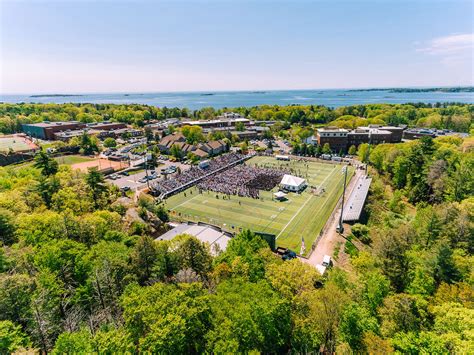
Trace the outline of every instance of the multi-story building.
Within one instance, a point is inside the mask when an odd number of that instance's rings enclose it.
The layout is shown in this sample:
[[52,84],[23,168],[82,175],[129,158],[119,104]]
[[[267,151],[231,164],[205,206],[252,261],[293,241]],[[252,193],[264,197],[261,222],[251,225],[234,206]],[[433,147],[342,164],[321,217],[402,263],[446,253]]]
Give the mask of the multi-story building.
[[111,122],[106,121],[102,122],[92,123],[87,124],[88,128],[97,130],[106,131],[121,129],[127,128],[127,126],[125,123],[117,122]]
[[[355,130],[363,130],[376,135],[375,139],[374,144],[378,144],[376,142],[383,143],[381,142],[388,143],[394,143],[401,142],[403,134],[403,132],[406,127],[400,126],[388,126],[374,125],[365,126],[359,127]],[[388,135],[387,131],[390,133]],[[367,141],[363,143],[368,143]]]
[[401,142],[403,137],[403,133],[406,127],[407,126],[383,126],[379,129],[391,132],[391,143],[397,143]]
[[348,135],[349,131],[345,129],[334,127],[327,127],[325,128],[320,128],[317,130],[316,137],[319,146],[323,146],[327,143],[330,147],[333,152],[346,151],[348,144]]
[[317,132],[316,139],[318,145],[323,146],[327,142],[333,152],[337,152],[341,151],[346,152],[349,147],[353,145],[357,147],[361,144],[366,143],[374,144],[389,143],[396,143],[401,141],[404,127],[381,126],[377,125],[371,125],[367,127],[359,127],[351,131],[344,129],[333,127],[320,128]]
[[353,145],[357,147],[361,144],[370,142],[369,141],[369,132],[368,130],[360,129],[356,129],[348,133],[348,141],[347,146],[349,147]]
[[55,133],[60,132],[71,130],[77,130],[81,129],[86,128],[86,124],[77,121],[61,122],[53,122],[45,121],[40,123],[24,124],[22,126],[22,131],[28,135],[32,137],[47,140],[55,140]]
[[242,117],[236,118],[218,118],[211,120],[198,120],[182,121],[182,125],[198,126],[204,129],[222,128],[223,127],[231,128],[235,128],[238,123],[243,123],[245,127],[250,124],[250,120]]
[[[55,122],[43,121],[45,122],[30,124],[23,124],[22,127],[23,132],[33,137],[48,140],[59,140],[66,141],[72,138],[86,133],[90,135],[97,135],[100,137],[117,136],[124,132],[124,130],[128,130],[126,123],[103,121],[105,122],[90,123],[86,124],[78,121],[60,122]],[[135,136],[136,132],[131,134]]]

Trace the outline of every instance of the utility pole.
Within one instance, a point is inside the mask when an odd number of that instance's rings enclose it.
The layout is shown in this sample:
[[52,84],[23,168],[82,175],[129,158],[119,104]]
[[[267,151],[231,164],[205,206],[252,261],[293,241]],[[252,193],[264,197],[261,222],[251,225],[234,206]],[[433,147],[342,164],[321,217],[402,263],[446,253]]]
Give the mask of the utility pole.
[[366,173],[366,177],[368,174],[368,166],[370,155],[371,139],[371,131],[369,128],[369,140],[367,153],[366,162],[366,168],[365,166]]
[[144,146],[145,152],[144,157],[144,161],[146,176],[146,181],[148,189],[150,190],[149,176],[148,173],[148,162],[149,154],[151,159],[151,154],[148,153],[148,148],[147,139],[145,136],[145,142],[143,148]]
[[345,198],[346,187],[347,173],[347,165],[343,167],[344,175],[344,181],[343,190],[342,201],[341,212],[338,226],[336,229],[337,232],[341,234],[344,232],[343,221],[344,206]]

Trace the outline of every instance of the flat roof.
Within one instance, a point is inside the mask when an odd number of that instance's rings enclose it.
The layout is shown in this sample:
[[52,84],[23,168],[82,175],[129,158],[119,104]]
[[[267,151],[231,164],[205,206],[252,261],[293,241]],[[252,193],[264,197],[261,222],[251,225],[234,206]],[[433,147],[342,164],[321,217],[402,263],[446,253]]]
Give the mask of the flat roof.
[[227,245],[231,238],[225,233],[217,228],[215,228],[206,225],[188,224],[183,223],[178,225],[174,228],[155,239],[156,240],[170,240],[174,239],[177,235],[184,234],[188,234],[194,236],[202,242],[204,242],[210,245],[211,254],[216,255],[216,246],[219,250],[223,251],[226,249]]
[[318,128],[317,131],[320,132],[349,132],[349,130],[343,128],[333,127],[324,127],[322,128]]
[[31,126],[47,128],[47,127],[62,126],[78,124],[80,123],[79,121],[75,121],[59,122],[55,121],[53,122],[49,122],[29,123],[22,124],[25,126]]
[[193,125],[208,124],[219,123],[238,122],[249,122],[250,120],[246,118],[240,117],[236,118],[225,118],[210,120],[197,120],[183,121],[182,124],[185,125]]
[[349,197],[344,207],[343,221],[346,222],[359,220],[367,197],[372,178],[368,178],[365,176],[359,178],[356,186]]

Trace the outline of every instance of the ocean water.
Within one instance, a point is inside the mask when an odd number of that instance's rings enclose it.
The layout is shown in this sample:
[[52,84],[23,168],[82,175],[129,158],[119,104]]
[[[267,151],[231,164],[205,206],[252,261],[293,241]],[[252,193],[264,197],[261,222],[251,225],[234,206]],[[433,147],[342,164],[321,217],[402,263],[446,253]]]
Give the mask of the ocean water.
[[435,103],[440,102],[453,102],[474,103],[474,93],[464,92],[450,93],[440,92],[392,93],[387,90],[369,91],[334,90],[283,90],[281,91],[257,91],[195,92],[131,93],[85,94],[74,96],[51,96],[33,97],[29,95],[0,95],[0,102],[15,103],[23,102],[46,103],[100,103],[129,104],[134,103],[151,105],[161,107],[186,107],[193,110],[205,107],[212,107],[217,108],[247,106],[248,107],[265,104],[274,105],[288,105],[292,104],[311,105],[323,105],[331,107],[335,107],[362,104],[381,103],[393,103],[397,104],[411,102]]

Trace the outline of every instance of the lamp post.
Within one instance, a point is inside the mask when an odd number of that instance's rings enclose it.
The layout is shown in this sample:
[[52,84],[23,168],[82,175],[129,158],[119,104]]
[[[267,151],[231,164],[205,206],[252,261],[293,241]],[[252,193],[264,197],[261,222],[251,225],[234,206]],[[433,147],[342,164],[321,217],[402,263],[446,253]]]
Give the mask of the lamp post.
[[343,221],[344,206],[345,198],[346,187],[347,173],[347,166],[345,166],[343,167],[344,175],[344,181],[343,190],[342,201],[341,212],[338,227],[337,225],[336,231],[341,234],[344,232]]

